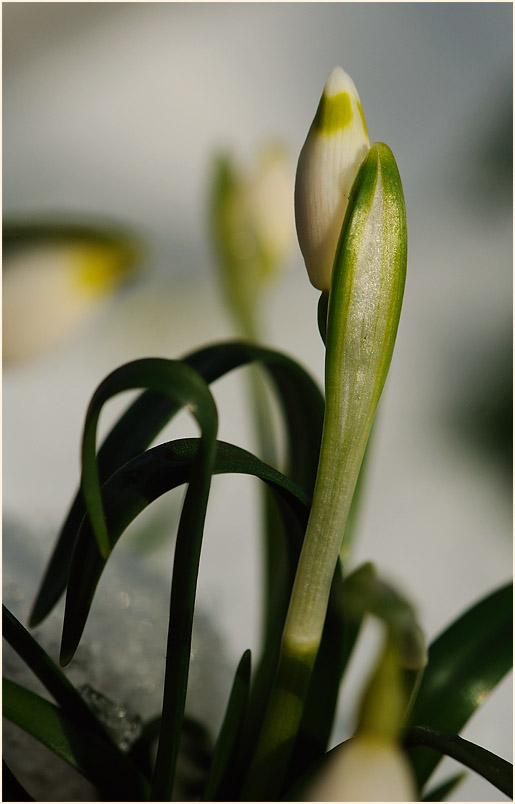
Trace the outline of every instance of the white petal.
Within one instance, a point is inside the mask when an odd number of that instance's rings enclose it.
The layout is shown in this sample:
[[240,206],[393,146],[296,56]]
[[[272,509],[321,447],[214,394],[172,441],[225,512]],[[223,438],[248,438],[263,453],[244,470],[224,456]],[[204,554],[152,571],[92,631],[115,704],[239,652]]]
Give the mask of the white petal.
[[326,83],[318,109],[299,158],[295,191],[295,212],[298,237],[311,283],[320,290],[329,290],[335,252],[351,188],[359,168],[370,146],[358,93],[352,79],[338,66],[331,73]]

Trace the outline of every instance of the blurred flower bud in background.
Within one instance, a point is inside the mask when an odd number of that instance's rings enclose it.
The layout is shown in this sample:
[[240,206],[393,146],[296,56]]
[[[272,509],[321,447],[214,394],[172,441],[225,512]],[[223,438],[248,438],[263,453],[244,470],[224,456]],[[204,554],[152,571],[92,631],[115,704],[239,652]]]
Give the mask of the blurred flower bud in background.
[[136,243],[126,236],[83,227],[30,225],[4,225],[3,239],[3,357],[5,364],[13,364],[35,358],[68,336],[96,310],[103,301],[134,275],[139,253]]
[[215,167],[212,198],[212,228],[221,280],[229,309],[240,332],[250,338],[258,337],[259,302],[263,291],[270,281],[280,274],[286,263],[294,239],[294,222],[292,202],[294,179],[293,168],[284,149],[275,143],[261,147],[253,169],[246,172],[240,169],[232,158],[227,156],[218,157]]
[[340,67],[335,67],[328,78],[314,119],[299,158],[295,187],[295,216],[299,242],[311,283],[322,292],[329,290],[336,248],[349,198],[349,194],[360,165],[367,153],[370,145],[358,92],[350,76]]
[[308,790],[308,796],[303,800],[316,801],[360,801],[368,802],[391,801],[416,801],[417,795],[408,761],[401,749],[392,741],[379,737],[364,734],[360,734],[330,752],[324,770]]
[[365,686],[361,702],[356,732],[353,738],[335,748],[328,754],[306,789],[308,796],[305,800],[318,801],[415,801],[418,796],[411,767],[398,742],[398,736],[406,710],[407,699],[402,677],[399,647],[390,630],[385,645],[380,655],[375,669]]

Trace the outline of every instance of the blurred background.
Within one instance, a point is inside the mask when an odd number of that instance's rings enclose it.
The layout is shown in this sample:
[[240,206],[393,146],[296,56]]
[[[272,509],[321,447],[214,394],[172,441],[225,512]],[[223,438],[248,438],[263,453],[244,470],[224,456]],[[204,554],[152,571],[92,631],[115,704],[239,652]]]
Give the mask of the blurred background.
[[[20,221],[103,221],[129,232],[141,242],[140,276],[86,311],[47,348],[5,359],[3,381],[4,597],[25,620],[58,530],[78,482],[81,427],[88,400],[101,378],[122,362],[145,356],[178,357],[208,342],[235,336],[222,297],[210,235],[209,200],[215,155],[228,152],[245,167],[265,140],[282,142],[290,157],[292,200],[295,164],[331,67],[341,63],[359,90],[371,141],[388,142],[396,157],[405,189],[409,237],[408,278],[395,355],[378,416],[352,565],[370,559],[412,599],[430,639],[469,605],[511,577],[512,157],[512,5],[503,3],[3,3],[3,218]],[[85,633],[84,661],[101,691],[145,716],[157,710],[174,524],[181,495],[170,495],[123,538],[103,581]],[[249,478],[215,478],[201,563],[190,709],[218,725],[236,663],[244,649],[257,647],[260,576],[257,487]],[[286,271],[272,285],[264,304],[263,340],[299,360],[322,383],[324,354],[316,323],[317,292],[310,286],[297,244],[293,240]],[[463,731],[465,737],[511,759],[511,684],[507,679]],[[252,449],[254,443],[244,379],[236,373],[213,386],[220,413],[220,438]],[[48,300],[37,285],[33,312],[18,314],[5,288],[19,266],[6,264],[4,284],[4,348],[22,338]],[[504,800],[495,789],[471,774],[455,795],[456,800]],[[354,689],[351,677],[335,732],[335,742],[349,735],[354,714],[344,702]],[[57,652],[61,611],[36,631]],[[181,417],[159,440],[196,433],[187,417]],[[207,700],[194,680],[203,667],[210,668],[211,688]],[[101,420],[104,431],[127,400],[112,403]],[[453,766],[449,759],[440,767],[439,778]],[[139,605],[138,633],[131,611]]]

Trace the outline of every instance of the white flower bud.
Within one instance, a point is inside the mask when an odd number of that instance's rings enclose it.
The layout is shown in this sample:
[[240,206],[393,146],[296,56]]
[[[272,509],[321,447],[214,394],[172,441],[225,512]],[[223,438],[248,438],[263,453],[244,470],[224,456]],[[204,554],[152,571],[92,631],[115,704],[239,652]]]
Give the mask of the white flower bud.
[[272,277],[283,268],[294,239],[294,223],[291,196],[293,184],[293,166],[289,161],[286,153],[280,146],[268,145],[263,148],[258,156],[258,164],[253,176],[250,177],[246,198],[249,226],[254,229],[257,241],[263,261],[264,278]]
[[334,258],[351,188],[361,163],[369,150],[370,145],[358,92],[352,80],[340,66],[332,70],[328,79],[314,119],[299,158],[295,189],[295,214],[298,238],[311,283],[321,291],[329,291]]
[[122,242],[93,240],[87,241],[78,239],[52,240],[19,246],[4,258],[3,293],[3,358],[5,363],[12,364],[28,360],[38,356],[69,336],[99,306],[103,299],[116,290],[126,278],[134,259],[131,247]]
[[334,749],[328,756],[327,762],[307,791],[304,800],[315,801],[364,802],[415,801],[417,797],[413,775],[408,760],[396,743],[390,740],[366,734],[361,734]]

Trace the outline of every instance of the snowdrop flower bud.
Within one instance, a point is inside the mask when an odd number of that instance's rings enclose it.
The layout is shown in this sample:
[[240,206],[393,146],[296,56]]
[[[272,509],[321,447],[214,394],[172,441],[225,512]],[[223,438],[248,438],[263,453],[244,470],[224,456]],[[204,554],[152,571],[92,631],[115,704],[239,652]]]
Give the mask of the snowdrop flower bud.
[[401,801],[416,801],[417,795],[411,769],[407,759],[403,752],[393,741],[377,736],[366,734],[358,734],[349,741],[339,746],[328,755],[328,761],[323,773],[319,774],[307,791],[304,800],[315,801],[366,802]]
[[230,311],[244,337],[257,338],[260,299],[270,281],[278,275],[283,268],[294,238],[294,222],[291,201],[294,179],[293,168],[283,148],[275,143],[262,146],[254,164],[244,170],[230,157],[221,157],[217,160],[213,184],[212,225],[221,280]]
[[411,767],[397,740],[406,704],[395,640],[390,635],[364,691],[358,719],[357,731],[354,737],[331,751],[306,791],[311,801],[415,801],[417,796]]
[[279,145],[272,144],[264,146],[258,156],[258,163],[254,174],[250,177],[246,200],[249,224],[254,230],[259,250],[262,257],[264,279],[272,278],[283,268],[294,239],[294,223],[291,196],[294,180],[293,168],[284,149]]
[[334,258],[351,188],[361,163],[369,150],[370,145],[358,92],[351,78],[340,66],[332,70],[328,79],[314,119],[299,158],[295,189],[295,214],[298,238],[311,283],[321,291],[329,291]]
[[92,232],[66,231],[66,226],[55,234],[36,225],[33,230],[15,227],[4,235],[3,310],[3,358],[5,363],[12,364],[23,362],[39,356],[71,335],[133,272],[136,255],[135,245],[122,237],[103,235]]

